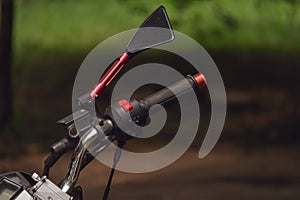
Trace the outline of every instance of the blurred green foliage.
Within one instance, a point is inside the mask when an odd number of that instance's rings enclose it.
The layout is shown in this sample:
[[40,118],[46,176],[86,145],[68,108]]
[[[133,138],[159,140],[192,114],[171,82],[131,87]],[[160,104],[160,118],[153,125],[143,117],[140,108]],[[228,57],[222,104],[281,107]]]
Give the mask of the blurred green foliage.
[[127,0],[113,0],[109,1],[95,0],[41,0],[37,1],[31,0],[16,0],[15,48],[17,59],[30,58],[34,59],[44,52],[53,53],[57,55],[66,54],[71,51],[80,51],[89,49],[108,37],[121,31],[136,27],[157,7],[162,4],[166,7],[175,30],[185,33],[193,37],[208,49],[220,51],[251,51],[255,50],[270,51],[298,51],[300,47],[300,1],[296,0],[203,0],[196,1],[190,0],[181,1],[177,0],[168,0],[164,1],[156,0],[141,0],[137,1]]

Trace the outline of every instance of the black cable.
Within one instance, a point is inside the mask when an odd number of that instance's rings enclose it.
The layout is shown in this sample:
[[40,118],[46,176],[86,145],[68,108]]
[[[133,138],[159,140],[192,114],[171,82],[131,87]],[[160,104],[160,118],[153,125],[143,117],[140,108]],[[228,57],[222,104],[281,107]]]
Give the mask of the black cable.
[[45,164],[43,172],[43,176],[49,177],[50,167],[46,165]]
[[105,191],[103,196],[103,200],[107,200],[109,195],[110,190],[112,181],[116,166],[120,158],[123,147],[125,143],[125,141],[118,141],[118,147],[114,155],[114,159],[113,166],[111,170],[107,185],[106,186]]
[[77,143],[78,143],[78,139],[74,139],[70,140],[66,138],[64,138],[59,141],[51,146],[50,149],[50,153],[46,159],[44,161],[44,165],[43,176],[49,177],[50,170],[59,159],[70,149],[74,148]]
[[45,176],[49,178],[49,176],[50,168],[53,167],[53,166],[63,154],[58,154],[51,152],[48,156],[44,161],[44,165],[43,176]]

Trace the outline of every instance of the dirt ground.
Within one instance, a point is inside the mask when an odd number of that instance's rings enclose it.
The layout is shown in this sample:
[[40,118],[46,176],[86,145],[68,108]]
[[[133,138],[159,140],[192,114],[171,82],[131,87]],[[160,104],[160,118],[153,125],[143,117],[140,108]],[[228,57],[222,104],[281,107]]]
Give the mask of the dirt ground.
[[[116,172],[111,190],[110,199],[148,199],[171,200],[191,199],[208,200],[257,199],[266,200],[270,199],[275,200],[277,199],[294,200],[300,199],[300,174],[299,169],[300,161],[298,153],[300,148],[295,148],[272,147],[250,152],[240,151],[238,147],[219,146],[208,156],[202,160],[197,157],[197,150],[190,150],[174,163],[163,169],[155,172],[143,174],[133,174]],[[79,180],[79,184],[84,188],[84,195],[85,199],[101,199],[110,169],[104,166],[97,161],[93,161],[82,173]],[[0,171],[4,172],[21,169],[31,173],[35,171],[41,173],[43,159],[45,155],[34,155],[29,156],[0,159]],[[68,164],[68,157],[66,156],[52,170],[51,176],[57,183],[63,175]]]

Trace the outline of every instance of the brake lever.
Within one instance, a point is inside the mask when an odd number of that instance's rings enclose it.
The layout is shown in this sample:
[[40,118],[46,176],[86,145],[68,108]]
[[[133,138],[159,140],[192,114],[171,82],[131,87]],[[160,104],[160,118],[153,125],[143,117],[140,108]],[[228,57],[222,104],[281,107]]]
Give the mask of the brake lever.
[[[105,130],[103,131],[100,125],[96,125],[92,127],[86,132],[86,133],[82,135],[80,139],[78,144],[75,149],[71,159],[67,173],[63,180],[61,181],[60,186],[62,190],[62,191],[67,192],[74,187],[75,183],[76,183],[79,176],[80,172],[83,167],[81,166],[87,165],[92,159],[89,162],[85,161],[86,155],[88,153],[87,148],[91,149],[93,146],[100,149],[98,151],[102,151],[111,144],[110,139],[111,139],[108,133],[108,136],[105,135],[106,131]],[[106,128],[108,132],[109,131],[113,129],[108,124],[113,124],[108,122]],[[100,148],[99,147],[100,143],[103,146]],[[98,143],[99,145],[94,145]]]

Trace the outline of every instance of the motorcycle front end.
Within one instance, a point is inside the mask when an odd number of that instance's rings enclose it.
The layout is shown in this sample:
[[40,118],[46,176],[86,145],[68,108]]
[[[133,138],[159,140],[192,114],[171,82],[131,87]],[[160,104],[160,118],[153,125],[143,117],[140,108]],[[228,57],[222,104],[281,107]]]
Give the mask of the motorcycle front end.
[[[116,142],[121,149],[127,140],[133,138],[132,134],[128,133],[142,134],[138,127],[145,126],[149,116],[149,109],[156,104],[166,104],[179,96],[191,91],[197,92],[206,85],[205,79],[202,74],[189,75],[185,79],[174,84],[140,100],[131,99],[118,101],[114,104],[107,107],[104,114],[99,118],[99,113],[94,113],[89,108],[96,99],[132,57],[145,50],[174,40],[174,34],[169,21],[166,11],[162,5],[147,18],[131,39],[124,53],[114,61],[112,65],[108,68],[94,89],[82,96],[78,97],[78,111],[58,121],[59,124],[64,127],[65,133],[64,137],[59,141],[50,147],[50,154],[44,161],[44,171],[42,177],[35,173],[31,175],[24,172],[13,172],[0,175],[0,200],[82,200],[83,198],[81,187],[75,185],[82,169],[86,167],[93,159],[108,147],[111,143]],[[62,180],[59,185],[54,184],[49,178],[51,168],[66,152],[72,150],[73,152],[66,175]],[[113,167],[103,199],[107,199],[114,169]],[[121,151],[116,151],[113,166],[116,166],[121,154]],[[158,30],[164,33],[159,33],[153,32]],[[152,26],[157,29],[151,29]]]

